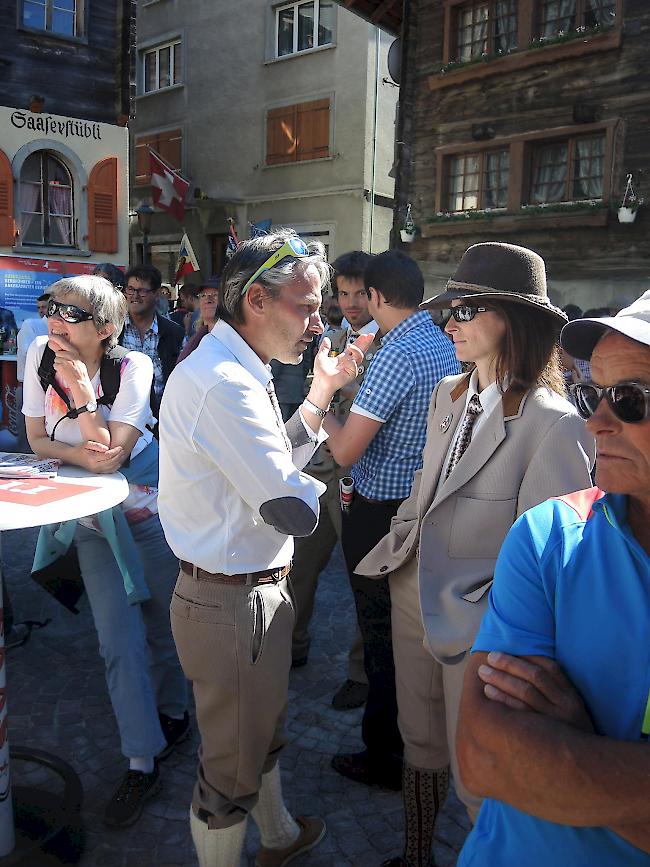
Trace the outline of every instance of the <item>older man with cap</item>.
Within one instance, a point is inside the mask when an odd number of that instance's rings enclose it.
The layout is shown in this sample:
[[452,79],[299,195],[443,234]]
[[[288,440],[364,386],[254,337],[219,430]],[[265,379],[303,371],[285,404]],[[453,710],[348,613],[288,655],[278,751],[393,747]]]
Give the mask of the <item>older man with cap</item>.
[[487,798],[458,861],[464,867],[524,864],[528,867],[618,867],[650,864],[650,672],[648,651],[650,632],[650,291],[614,317],[575,320],[564,327],[561,344],[572,356],[590,360],[592,381],[573,385],[576,405],[597,442],[596,487],[548,501],[524,514],[512,529],[501,550],[489,603],[466,674],[458,733],[459,762],[465,786]]
[[325,824],[318,818],[292,817],[284,804],[277,761],[283,745],[294,614],[287,581],[295,536],[309,535],[315,529],[319,514],[318,497],[326,487],[300,471],[325,437],[320,428],[334,392],[354,379],[370,336],[335,358],[328,358],[329,340],[325,338],[315,359],[313,382],[307,399],[284,427],[268,364],[272,358],[296,365],[323,328],[319,315],[322,285],[327,285],[329,270],[321,244],[307,245],[291,231],[285,230],[243,242],[223,271],[217,322],[198,348],[173,371],[162,404],[160,443],[160,516],[170,546],[182,564],[171,607],[172,628],[183,670],[193,683],[201,745],[190,822],[200,867],[238,867],[249,813],[260,829],[261,847],[256,856],[256,867],[281,867],[322,839]]

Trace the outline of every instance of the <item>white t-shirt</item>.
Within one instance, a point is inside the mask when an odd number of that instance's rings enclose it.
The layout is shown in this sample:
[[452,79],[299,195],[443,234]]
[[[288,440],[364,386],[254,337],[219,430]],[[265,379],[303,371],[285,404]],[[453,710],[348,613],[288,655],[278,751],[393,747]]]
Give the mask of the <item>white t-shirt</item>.
[[31,344],[37,336],[46,335],[48,332],[47,319],[44,317],[40,318],[31,318],[24,320],[18,332],[17,339],[17,369],[16,374],[19,382],[24,381],[24,374],[27,352]]
[[[132,458],[136,456],[153,440],[153,434],[146,427],[155,423],[150,406],[150,394],[153,371],[152,361],[146,354],[131,350],[125,355],[121,365],[120,388],[112,406],[99,405],[98,410],[106,421],[115,421],[127,423],[142,432],[131,454]],[[28,417],[44,418],[46,432],[50,436],[56,424],[68,411],[64,402],[51,386],[44,393],[38,374],[38,368],[48,340],[48,336],[39,336],[32,343],[27,354],[24,376],[23,414]],[[122,505],[128,521],[135,524],[157,512],[157,488],[138,485],[129,485],[129,495]],[[55,441],[77,446],[83,439],[78,419],[63,419],[56,429]],[[100,381],[100,371],[91,380],[95,395],[99,398],[103,393]],[[74,403],[70,390],[63,385],[73,407]]]

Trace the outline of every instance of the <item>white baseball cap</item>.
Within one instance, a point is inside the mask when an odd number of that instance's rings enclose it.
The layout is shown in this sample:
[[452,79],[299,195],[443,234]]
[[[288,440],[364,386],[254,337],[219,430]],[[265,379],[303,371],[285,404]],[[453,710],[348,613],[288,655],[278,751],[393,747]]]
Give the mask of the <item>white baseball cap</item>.
[[598,340],[608,329],[616,331],[629,338],[650,347],[650,290],[648,290],[629,306],[619,311],[618,315],[611,317],[578,319],[570,322],[561,330],[560,341],[562,346],[571,356],[582,359],[589,360]]

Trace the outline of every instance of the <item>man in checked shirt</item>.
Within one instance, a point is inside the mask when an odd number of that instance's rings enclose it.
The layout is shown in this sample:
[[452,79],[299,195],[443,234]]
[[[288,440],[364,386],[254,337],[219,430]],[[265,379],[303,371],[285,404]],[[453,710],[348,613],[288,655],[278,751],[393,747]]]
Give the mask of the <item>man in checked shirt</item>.
[[256,867],[279,867],[318,843],[326,830],[322,819],[291,816],[284,805],[277,759],[283,745],[294,614],[287,584],[295,536],[309,535],[316,527],[323,484],[300,471],[326,436],[320,427],[334,392],[353,380],[371,334],[336,357],[329,358],[330,341],[324,338],[314,363],[314,378],[308,397],[284,427],[268,362],[299,363],[312,341],[324,332],[318,309],[330,275],[321,244],[305,245],[295,233],[285,230],[243,242],[223,271],[217,323],[194,352],[179,364],[168,381],[161,408],[159,513],[170,546],[182,564],[171,607],[172,628],[183,670],[193,683],[200,734],[199,769],[189,820],[200,867],[239,867],[248,812],[259,827],[262,845],[256,857]]

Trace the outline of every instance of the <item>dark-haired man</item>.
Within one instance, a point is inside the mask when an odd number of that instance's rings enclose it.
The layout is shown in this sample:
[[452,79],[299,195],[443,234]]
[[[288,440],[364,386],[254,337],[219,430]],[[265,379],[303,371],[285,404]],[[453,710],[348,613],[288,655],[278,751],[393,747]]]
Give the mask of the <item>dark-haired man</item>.
[[150,265],[138,265],[129,269],[125,276],[125,292],[128,309],[124,328],[118,342],[128,349],[140,351],[148,355],[152,360],[154,368],[154,378],[153,385],[156,401],[155,412],[156,416],[167,380],[176,363],[184,338],[184,331],[182,327],[166,318],[157,315],[156,310],[160,295],[161,275],[158,269]]
[[[312,535],[296,541],[291,581],[297,608],[292,650],[294,668],[307,663],[310,642],[309,628],[319,576],[329,561],[337,540],[341,538],[341,511],[339,497],[339,479],[348,474],[350,468],[338,466],[325,442],[314,455],[305,471],[327,485],[327,491],[321,497],[321,512],[318,526]],[[368,311],[368,298],[363,279],[365,268],[372,258],[370,254],[360,251],[352,251],[338,257],[332,264],[332,289],[349,324],[341,327],[328,329],[327,336],[331,342],[331,354],[341,353],[362,334],[377,334],[378,327]],[[358,631],[349,653],[347,679],[331,701],[336,710],[346,710],[361,706],[367,697],[368,687],[363,662],[363,644]],[[333,410],[338,420],[344,422],[364,377],[367,366],[379,348],[379,337],[375,338],[367,350],[357,378],[336,395],[333,402]]]
[[344,425],[330,415],[325,423],[331,452],[340,465],[351,465],[355,491],[351,511],[343,517],[342,544],[354,595],[364,646],[364,663],[370,687],[361,728],[365,749],[362,753],[335,755],[332,766],[343,775],[366,784],[377,783],[393,789],[400,789],[403,744],[397,725],[394,665],[391,636],[390,599],[387,579],[371,579],[354,574],[357,565],[387,532],[401,502],[409,495],[415,472],[421,467],[429,402],[439,378],[460,372],[452,345],[426,311],[419,311],[424,289],[423,276],[417,264],[401,251],[388,251],[372,258],[364,271],[364,284],[369,296],[368,310],[382,332],[381,347],[374,357]]

